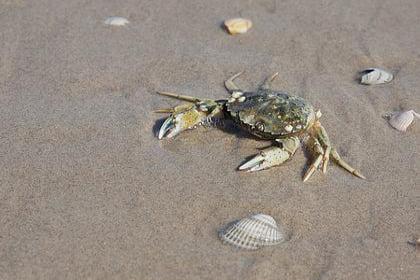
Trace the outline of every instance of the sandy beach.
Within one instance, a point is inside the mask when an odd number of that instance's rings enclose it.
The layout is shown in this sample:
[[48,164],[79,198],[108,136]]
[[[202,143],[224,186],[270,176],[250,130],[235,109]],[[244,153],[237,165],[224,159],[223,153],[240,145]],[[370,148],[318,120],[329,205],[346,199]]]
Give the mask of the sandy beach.
[[[2,0],[0,4],[0,181],[0,279],[336,279],[420,279],[420,251],[406,242],[420,237],[420,121],[416,120],[405,134],[390,127],[382,115],[396,110],[409,109],[420,111],[420,4],[418,0],[327,1],[293,0],[192,1],[152,0],[103,1]],[[157,89],[216,99],[228,97],[222,82],[238,71],[246,71],[236,82],[245,90],[254,90],[264,78],[276,72],[280,74],[273,87],[305,98],[323,113],[322,122],[335,146],[344,159],[363,172],[368,180],[360,180],[332,163],[325,175],[318,171],[304,184],[301,178],[309,160],[306,153],[300,148],[293,159],[282,166],[255,173],[239,172],[237,167],[269,142],[259,141],[236,129],[226,131],[206,127],[186,132],[173,139],[159,141],[156,136],[164,116],[152,113],[154,109],[174,106],[181,103],[155,94]],[[228,222],[260,211],[272,216],[287,230],[288,240],[280,245],[253,251],[243,251],[221,243],[216,232]],[[387,85],[363,86],[356,80],[358,71],[369,67],[380,67],[392,72],[396,78]],[[230,36],[222,27],[223,20],[233,17],[244,17],[253,20],[253,28],[244,35]],[[121,16],[130,20],[128,25],[119,27],[104,25],[108,16]]]

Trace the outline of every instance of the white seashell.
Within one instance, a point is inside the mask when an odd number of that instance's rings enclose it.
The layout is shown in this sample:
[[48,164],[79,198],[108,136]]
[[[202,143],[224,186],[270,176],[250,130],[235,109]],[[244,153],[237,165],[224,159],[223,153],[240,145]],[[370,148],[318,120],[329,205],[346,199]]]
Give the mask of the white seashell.
[[221,230],[219,235],[222,241],[240,248],[245,249],[254,250],[264,246],[275,245],[285,240],[285,236],[282,230],[278,226],[275,220],[270,216],[263,214],[256,214],[228,224],[223,230]]
[[242,96],[237,99],[239,103],[240,102],[244,102],[246,99],[246,97],[245,96]]
[[405,132],[414,120],[414,117],[420,118],[420,114],[416,113],[413,109],[408,111],[395,112],[387,115],[386,116],[388,119],[389,124],[394,128],[400,131]]
[[287,132],[291,132],[293,130],[293,126],[289,124],[290,125],[285,126],[284,128]]
[[108,25],[117,26],[123,26],[129,23],[129,21],[125,18],[124,17],[112,16],[107,18],[104,23]]
[[228,32],[233,35],[236,34],[243,34],[247,32],[252,26],[252,22],[250,20],[241,18],[234,18],[225,21],[224,24]]
[[238,98],[242,96],[243,94],[243,93],[239,91],[236,91],[234,92],[230,95],[234,98]]
[[369,68],[361,72],[361,84],[370,85],[374,85],[387,83],[391,82],[393,78],[392,74],[384,70],[377,68]]

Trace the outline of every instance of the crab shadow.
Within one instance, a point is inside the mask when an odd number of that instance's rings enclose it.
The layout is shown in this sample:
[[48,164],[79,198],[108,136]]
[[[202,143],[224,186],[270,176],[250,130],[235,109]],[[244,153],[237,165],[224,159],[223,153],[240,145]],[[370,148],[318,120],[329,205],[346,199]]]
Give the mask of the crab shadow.
[[301,144],[301,148],[305,159],[305,163],[303,169],[302,167],[301,175],[302,179],[304,177],[310,167],[311,163],[312,162],[316,159],[315,158],[309,147],[307,146],[305,142],[302,142]]
[[166,119],[167,118],[163,117],[155,121],[155,123],[152,128],[153,135],[156,137],[158,136],[159,132],[160,129]]
[[258,139],[257,137],[253,136],[253,135],[237,126],[234,122],[230,120],[227,120],[223,122],[223,125],[214,127],[228,134],[233,135],[238,138],[243,139],[241,138],[250,139]]

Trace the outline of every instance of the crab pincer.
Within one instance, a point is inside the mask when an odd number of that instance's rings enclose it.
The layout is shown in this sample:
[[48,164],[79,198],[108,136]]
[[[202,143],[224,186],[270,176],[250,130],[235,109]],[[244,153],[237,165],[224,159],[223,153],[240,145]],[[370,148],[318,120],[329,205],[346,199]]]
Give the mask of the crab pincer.
[[183,131],[192,129],[207,122],[207,120],[213,117],[218,116],[221,112],[220,104],[215,101],[207,99],[201,99],[189,96],[165,92],[158,92],[158,94],[171,97],[173,98],[187,101],[192,103],[182,104],[173,108],[159,109],[154,111],[157,113],[170,113],[170,116],[165,120],[160,129],[158,135],[158,139],[168,138],[172,138],[174,137]]
[[300,144],[300,140],[296,137],[291,137],[291,138],[280,140],[280,147],[270,147],[263,150],[253,158],[241,165],[238,169],[240,170],[253,172],[262,170],[267,169],[271,167],[279,165],[291,158],[296,151]]

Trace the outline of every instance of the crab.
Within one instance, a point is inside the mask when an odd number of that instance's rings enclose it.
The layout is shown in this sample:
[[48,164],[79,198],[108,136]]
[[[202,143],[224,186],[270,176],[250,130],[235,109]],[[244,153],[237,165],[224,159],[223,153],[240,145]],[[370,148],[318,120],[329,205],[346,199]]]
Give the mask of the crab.
[[362,174],[343,160],[331,144],[326,131],[320,122],[321,114],[320,110],[315,110],[313,106],[301,97],[291,95],[285,92],[272,90],[271,83],[278,76],[278,72],[267,78],[255,92],[244,92],[233,81],[243,73],[239,72],[223,83],[230,94],[229,99],[214,100],[194,97],[168,92],[156,92],[161,95],[189,102],[172,108],[155,110],[159,113],[170,113],[169,117],[163,122],[158,134],[159,139],[174,137],[183,131],[196,128],[197,126],[223,119],[230,119],[240,128],[261,139],[273,141],[271,146],[262,150],[256,155],[238,167],[239,170],[252,172],[266,169],[283,164],[293,156],[303,142],[314,157],[303,177],[303,181],[307,181],[318,168],[325,174],[330,158],[337,164],[352,174],[360,178],[365,179]]

